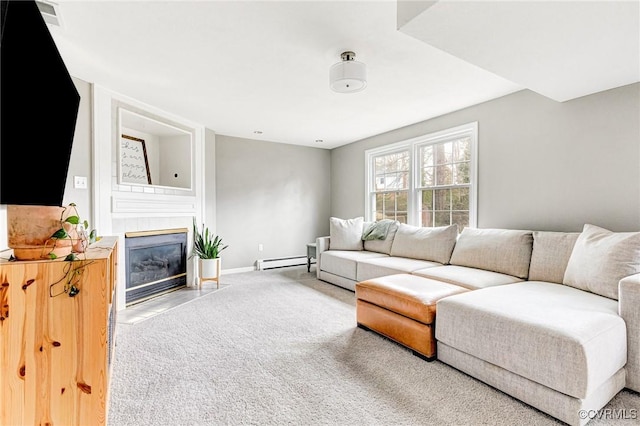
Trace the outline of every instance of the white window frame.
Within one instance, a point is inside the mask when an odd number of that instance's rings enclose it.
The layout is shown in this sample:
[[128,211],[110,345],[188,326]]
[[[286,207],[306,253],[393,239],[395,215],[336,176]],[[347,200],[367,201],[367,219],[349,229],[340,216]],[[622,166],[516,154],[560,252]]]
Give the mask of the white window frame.
[[409,186],[407,190],[408,194],[407,199],[407,221],[411,222],[415,209],[412,203],[412,194],[414,191],[414,179],[413,175],[414,163],[413,149],[403,141],[389,145],[374,149],[365,151],[367,157],[365,165],[366,173],[366,179],[367,185],[365,197],[365,221],[375,221],[375,218],[372,218],[372,211],[375,206],[375,198],[372,193],[375,193],[375,177],[373,174],[374,167],[373,162],[374,158],[381,155],[385,155],[407,151],[409,155]]
[[418,185],[419,179],[419,159],[417,153],[421,146],[441,143],[469,136],[471,143],[470,176],[469,195],[469,228],[477,228],[478,178],[478,122],[472,122],[466,124],[376,148],[365,150],[365,217],[365,221],[376,221],[372,214],[375,209],[375,199],[373,195],[375,191],[375,185],[373,173],[374,168],[373,161],[375,157],[408,150],[410,158],[409,189],[407,204],[407,224],[415,226],[420,226],[419,220],[420,216],[418,199],[419,195]]

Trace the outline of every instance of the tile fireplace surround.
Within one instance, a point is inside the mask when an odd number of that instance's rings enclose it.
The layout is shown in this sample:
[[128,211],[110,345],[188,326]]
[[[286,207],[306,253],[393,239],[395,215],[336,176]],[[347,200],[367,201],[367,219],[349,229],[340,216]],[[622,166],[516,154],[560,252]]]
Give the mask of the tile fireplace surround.
[[[123,250],[119,250],[119,264],[122,265],[119,269],[119,282],[123,284],[118,286],[118,305],[119,309],[124,309],[127,303],[126,298],[126,261],[125,257],[126,253],[124,249],[126,242],[126,234],[133,235],[141,233],[157,232],[158,230],[179,229],[190,230],[193,223],[193,217],[189,216],[183,217],[140,217],[114,218],[112,233],[120,238],[120,243]],[[192,286],[194,282],[194,262],[186,259],[186,286]],[[188,256],[190,242],[192,237],[187,232],[186,255]]]

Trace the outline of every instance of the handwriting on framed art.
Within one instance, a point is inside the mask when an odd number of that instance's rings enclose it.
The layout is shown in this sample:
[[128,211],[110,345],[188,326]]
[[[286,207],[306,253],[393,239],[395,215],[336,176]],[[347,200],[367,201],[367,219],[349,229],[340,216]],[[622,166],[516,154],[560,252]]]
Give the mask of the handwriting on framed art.
[[122,134],[120,147],[121,175],[121,182],[125,183],[152,184],[150,171],[149,170],[147,153],[144,139],[133,137],[128,135]]

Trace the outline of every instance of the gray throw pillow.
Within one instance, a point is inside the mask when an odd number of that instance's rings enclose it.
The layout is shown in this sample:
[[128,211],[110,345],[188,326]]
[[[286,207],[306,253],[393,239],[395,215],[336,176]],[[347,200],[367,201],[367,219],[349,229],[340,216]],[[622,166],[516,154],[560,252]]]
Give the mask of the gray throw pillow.
[[541,281],[562,284],[565,271],[575,243],[580,234],[579,232],[564,232],[535,231],[533,234],[533,249],[530,266],[528,279],[531,281]]
[[448,263],[455,244],[458,233],[458,229],[456,224],[440,227],[419,227],[403,224],[401,223],[395,235],[391,250],[391,255],[401,257],[411,258],[436,262],[444,264]]
[[501,229],[487,229],[465,228],[457,240],[450,262],[453,265],[471,267],[506,274],[527,280],[531,258],[533,240],[532,231]]

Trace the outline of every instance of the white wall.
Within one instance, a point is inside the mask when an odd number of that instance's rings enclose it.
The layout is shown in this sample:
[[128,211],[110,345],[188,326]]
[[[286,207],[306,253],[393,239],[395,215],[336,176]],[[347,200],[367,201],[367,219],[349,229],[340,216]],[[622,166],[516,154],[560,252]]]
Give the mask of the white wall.
[[204,205],[204,222],[214,233],[217,228],[217,222],[216,201],[217,197],[216,184],[216,136],[215,132],[209,129],[205,129],[204,164],[204,192],[205,196]]
[[[316,237],[328,234],[330,203],[330,154],[328,150],[216,135],[216,186],[217,224],[216,231],[229,246],[222,254],[222,269],[231,269],[253,267],[257,259],[302,255],[306,255],[306,243],[315,242]],[[258,244],[263,244],[264,251],[258,251]]]
[[579,231],[586,222],[617,231],[640,231],[640,82],[562,103],[556,102],[527,90],[373,137],[332,150],[331,161],[331,215],[347,218],[364,215],[364,150],[471,122],[478,121],[479,133],[478,228],[512,228],[569,231]]

